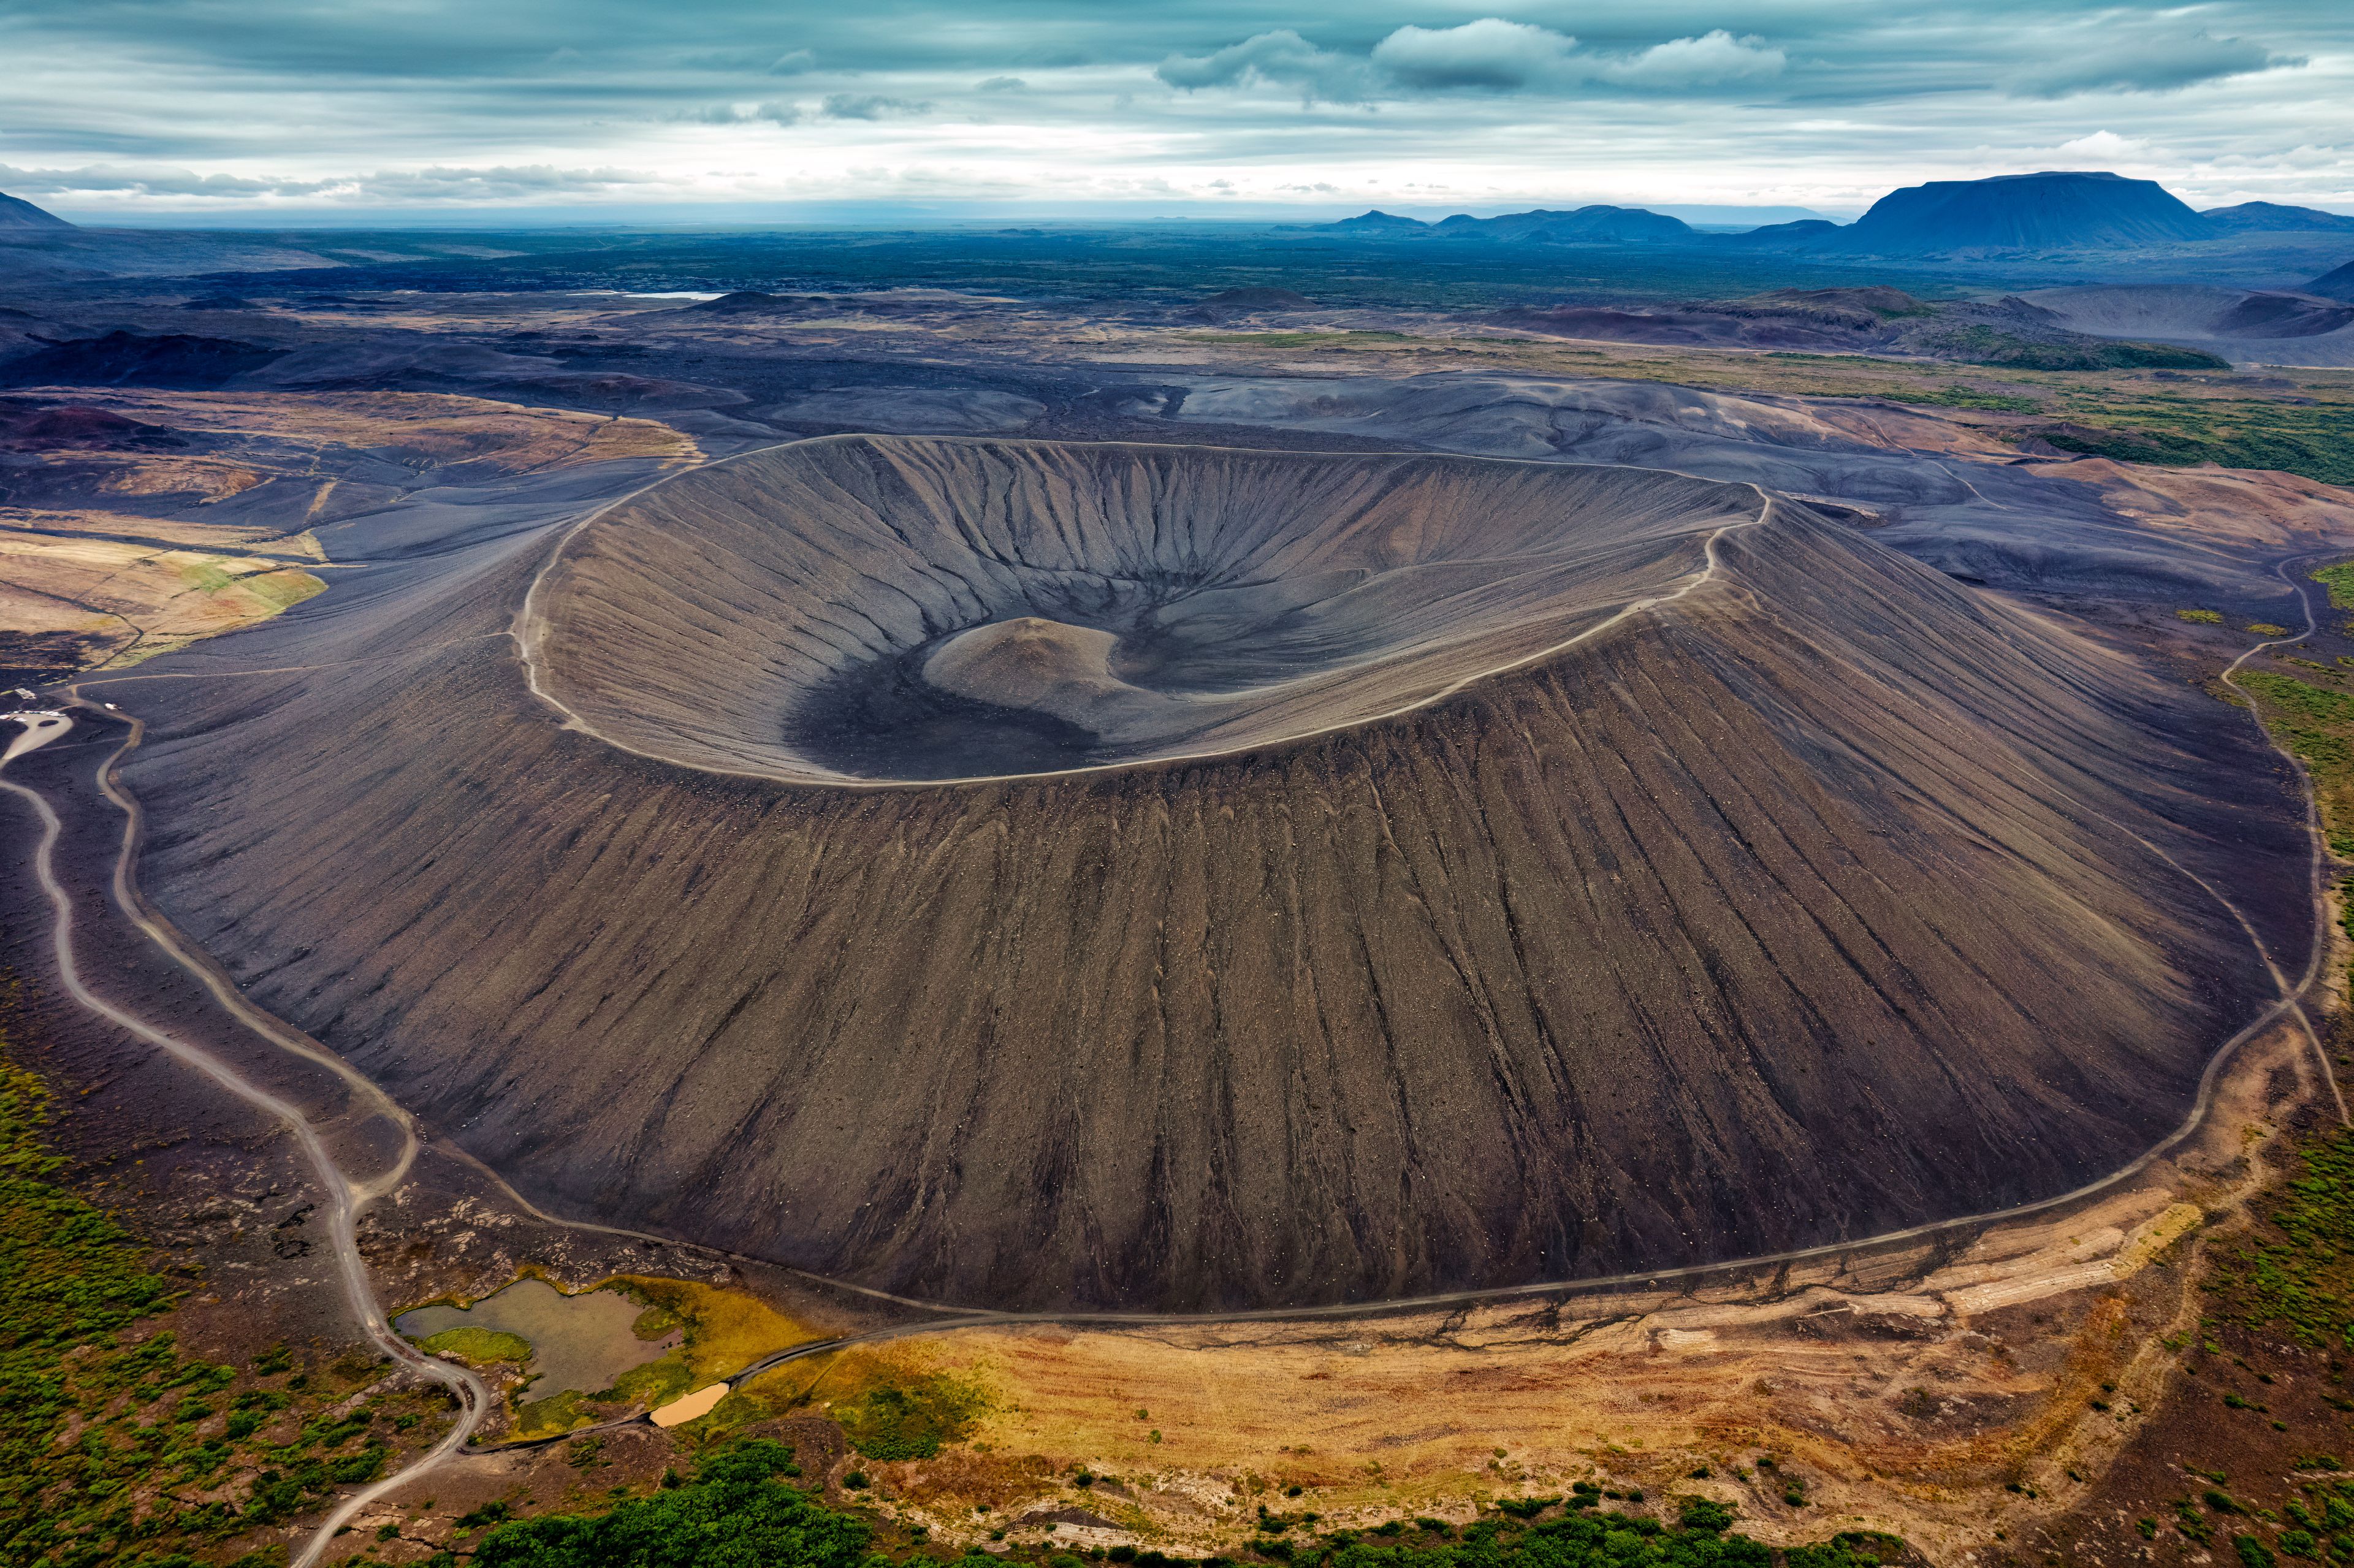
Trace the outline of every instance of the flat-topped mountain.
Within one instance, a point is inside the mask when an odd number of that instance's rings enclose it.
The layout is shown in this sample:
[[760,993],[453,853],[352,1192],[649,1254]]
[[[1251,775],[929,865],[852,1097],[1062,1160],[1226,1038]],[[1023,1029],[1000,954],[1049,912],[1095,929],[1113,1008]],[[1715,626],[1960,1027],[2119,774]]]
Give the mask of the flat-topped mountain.
[[1988,250],[2121,248],[2207,239],[2213,232],[2197,213],[2154,181],[2127,179],[2111,173],[2047,172],[1969,181],[1942,181],[1900,189],[1882,197],[1841,235],[1850,249],[1888,254],[1932,254]]

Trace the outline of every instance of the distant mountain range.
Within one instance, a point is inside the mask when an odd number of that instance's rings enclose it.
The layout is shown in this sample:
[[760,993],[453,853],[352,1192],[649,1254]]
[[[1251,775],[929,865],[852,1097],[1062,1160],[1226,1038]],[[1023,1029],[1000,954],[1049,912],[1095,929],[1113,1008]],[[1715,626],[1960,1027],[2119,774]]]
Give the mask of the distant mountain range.
[[1814,218],[1734,233],[1703,233],[1674,217],[1640,208],[1595,205],[1568,211],[1536,210],[1486,218],[1458,215],[1433,223],[1375,210],[1322,227],[1330,230],[1379,237],[1547,243],[1670,245],[1914,257],[2009,252],[2133,249],[2207,242],[2256,233],[2354,231],[2354,216],[2261,202],[2197,212],[2154,181],[2129,179],[2112,173],[2055,171],[1967,181],[1938,181],[1890,192],[1850,226]]
[[[1734,232],[1697,229],[1676,217],[1639,207],[1596,204],[1567,210],[1538,209],[1482,218],[1461,213],[1433,222],[1374,210],[1329,224],[1300,227],[1370,238],[1520,244],[1660,246],[1856,257],[1963,258],[2085,250],[2122,251],[2242,239],[2249,236],[2354,232],[2354,216],[2263,201],[2197,211],[2153,181],[2125,178],[2113,173],[2053,171],[1965,181],[1937,181],[1892,191],[1849,226],[1814,217]],[[20,242],[76,231],[76,226],[17,197],[0,194],[0,234]],[[2342,268],[2330,275],[2338,288],[2351,287]]]

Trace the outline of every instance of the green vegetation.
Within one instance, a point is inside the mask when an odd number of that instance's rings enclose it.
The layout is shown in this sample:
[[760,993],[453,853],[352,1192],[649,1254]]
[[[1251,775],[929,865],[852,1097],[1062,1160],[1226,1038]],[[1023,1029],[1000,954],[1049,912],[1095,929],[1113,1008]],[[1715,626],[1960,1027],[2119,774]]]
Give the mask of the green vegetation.
[[836,1404],[832,1413],[860,1456],[875,1460],[926,1458],[937,1456],[944,1445],[962,1439],[986,1404],[980,1391],[955,1379],[935,1376],[914,1380],[906,1387],[887,1384],[863,1392],[854,1401]]
[[2310,579],[2325,585],[2331,607],[2342,609],[2354,609],[2354,560],[2327,566],[2317,569],[2310,574]]
[[2338,1351],[2354,1349],[2354,1131],[2340,1131],[2308,1139],[2299,1150],[2297,1171],[2274,1195],[2264,1216],[2240,1245],[2221,1255],[2227,1266],[2218,1270],[2214,1288],[2219,1310],[2251,1329],[2271,1327],[2285,1330],[2306,1343]]
[[2274,736],[2306,764],[2320,802],[2326,835],[2332,853],[2354,860],[2354,695],[2327,689],[2274,670],[2243,671],[2235,679],[2239,686],[2261,699],[2260,714]]
[[2190,622],[2208,624],[2221,624],[2223,619],[2219,611],[2202,609],[2179,609],[2175,612],[2180,620]]
[[2335,484],[2354,483],[2354,401],[2342,397],[2270,399],[2148,391],[2137,387],[2093,388],[2060,399],[2068,422],[2036,432],[2062,450],[2173,467],[2211,462],[2224,467],[2277,470]]
[[176,1288],[149,1265],[150,1248],[108,1215],[50,1180],[64,1163],[44,1143],[51,1097],[41,1078],[9,1060],[19,1019],[16,985],[0,975],[0,1562],[25,1568],[194,1568],[193,1550],[215,1549],[259,1525],[275,1525],[320,1502],[331,1489],[380,1474],[391,1450],[378,1426],[406,1430],[429,1396],[374,1397],[345,1419],[329,1420],[324,1410],[380,1375],[376,1362],[358,1360],[304,1374],[280,1351],[244,1369],[183,1356],[169,1322]]
[[1882,394],[1888,400],[1914,405],[1940,406],[1979,410],[2019,413],[2036,413],[2041,407],[2036,400],[2027,397],[1978,391],[1961,386],[1950,386],[1937,390],[1925,391],[1896,389]]
[[886,1561],[872,1550],[872,1528],[862,1520],[827,1509],[785,1479],[800,1474],[791,1448],[774,1441],[752,1440],[728,1446],[705,1456],[692,1480],[643,1498],[622,1501],[600,1516],[557,1514],[497,1523],[472,1546],[436,1553],[429,1568],[452,1568],[461,1561],[489,1568],[719,1568],[758,1564],[786,1568],[877,1568]]
[[530,1343],[517,1334],[474,1326],[462,1326],[440,1331],[419,1342],[421,1348],[432,1354],[453,1357],[479,1368],[502,1361],[521,1364],[529,1360],[533,1352]]
[[[429,1559],[425,1568],[733,1568],[755,1563],[781,1568],[881,1568],[892,1559],[876,1549],[873,1527],[860,1517],[825,1508],[815,1492],[789,1484],[800,1473],[790,1446],[754,1437],[708,1450],[691,1480],[666,1477],[661,1492],[620,1501],[600,1515],[560,1514],[517,1520],[500,1505],[459,1521],[470,1528],[489,1527],[472,1545],[456,1544]],[[1678,1523],[1594,1510],[1599,1496],[1589,1484],[1573,1499],[1509,1499],[1506,1510],[1456,1531],[1439,1520],[1391,1520],[1368,1531],[1336,1531],[1318,1540],[1254,1542],[1253,1555],[1305,1568],[1773,1568],[1776,1553],[1754,1540],[1731,1532],[1732,1510],[1704,1499],[1683,1499]],[[1871,1568],[1900,1559],[1906,1548],[1897,1537],[1853,1531],[1782,1554],[1787,1568]],[[1178,1561],[1157,1550],[1118,1547],[1105,1556],[1140,1568],[1167,1568]],[[979,1568],[1010,1559],[970,1549],[959,1562]],[[1047,1568],[1069,1568],[1076,1560],[1060,1552],[1045,1558]]]
[[2125,370],[2156,368],[2231,370],[2230,362],[2202,351],[2156,343],[2114,340],[2093,340],[2052,342],[2025,339],[1980,323],[1937,333],[1932,344],[1937,352],[1979,364],[2042,371]]

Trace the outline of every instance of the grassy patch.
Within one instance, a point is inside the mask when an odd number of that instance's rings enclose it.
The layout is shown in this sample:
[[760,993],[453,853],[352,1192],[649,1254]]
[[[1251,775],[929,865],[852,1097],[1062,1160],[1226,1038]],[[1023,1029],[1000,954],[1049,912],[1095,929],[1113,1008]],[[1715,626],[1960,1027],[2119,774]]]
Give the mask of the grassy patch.
[[2354,560],[2319,567],[2310,574],[2310,579],[2325,585],[2331,607],[2343,609],[2354,609]]
[[1950,386],[1940,389],[1923,391],[1896,389],[1884,394],[1888,400],[1909,404],[1948,407],[1978,410],[2020,413],[2034,413],[2040,411],[2041,404],[2028,397],[1978,391],[1960,386]]
[[2354,694],[2327,689],[2274,670],[2243,671],[2235,678],[2240,686],[2261,700],[2258,712],[2275,738],[2306,764],[2321,806],[2325,833],[2333,854],[2354,860]]
[[852,1401],[837,1404],[832,1413],[858,1453],[873,1460],[896,1460],[936,1457],[944,1445],[962,1440],[987,1403],[981,1390],[960,1380],[935,1375],[912,1381],[905,1386],[887,1384],[866,1391]]
[[[871,1549],[873,1528],[860,1519],[827,1509],[787,1480],[801,1474],[790,1447],[772,1441],[748,1441],[716,1451],[705,1458],[692,1479],[644,1498],[623,1500],[600,1515],[556,1514],[497,1523],[463,1553],[478,1568],[611,1568],[622,1564],[662,1564],[665,1568],[734,1568],[737,1565],[777,1564],[798,1568],[879,1568],[885,1561]],[[445,1550],[428,1560],[432,1568],[454,1568],[461,1552]]]
[[440,1331],[420,1341],[421,1348],[435,1355],[451,1357],[478,1367],[502,1361],[522,1364],[529,1360],[533,1352],[528,1341],[515,1334],[475,1326],[462,1326]]
[[658,1339],[675,1330],[683,1330],[684,1345],[653,1365],[675,1361],[695,1386],[734,1373],[758,1358],[778,1350],[826,1337],[822,1330],[778,1311],[754,1296],[690,1281],[646,1277],[623,1277],[615,1282],[649,1306],[632,1328],[641,1338]]
[[[602,1512],[484,1519],[482,1535],[428,1558],[427,1568],[615,1568],[623,1564],[684,1568],[776,1564],[797,1568],[881,1568],[894,1559],[877,1549],[875,1526],[862,1516],[825,1507],[813,1493],[790,1483],[800,1474],[790,1448],[771,1439],[730,1442],[707,1451],[694,1475],[646,1497],[617,1501]],[[1592,1498],[1582,1496],[1570,1508],[1542,1522],[1494,1514],[1467,1526],[1458,1537],[1436,1520],[1419,1521],[1411,1534],[1398,1524],[1259,1544],[1259,1556],[1287,1560],[1297,1568],[1773,1568],[1777,1553],[1731,1529],[1733,1510],[1702,1499],[1688,1499],[1679,1523],[1594,1510]],[[1903,1560],[1908,1549],[1899,1538],[1873,1531],[1849,1531],[1780,1554],[1786,1568],[1870,1568]],[[910,1563],[948,1562],[981,1568],[1011,1561],[1066,1568],[1079,1561],[1066,1553],[1023,1547],[998,1555],[970,1548],[960,1559],[918,1549]],[[1121,1547],[1108,1555],[1140,1568],[1171,1568],[1179,1561],[1155,1550]]]
[[2060,450],[2129,461],[2174,466],[2211,463],[2232,468],[2276,470],[2334,484],[2354,484],[2354,403],[2340,398],[2285,400],[2151,393],[2119,387],[2104,396],[2085,395],[2063,399],[2068,422],[2037,432]]
[[[2329,853],[2341,861],[2354,861],[2354,694],[2329,690],[2275,670],[2244,671],[2236,677],[2238,685],[2256,699],[2255,712],[2275,739],[2305,764],[2318,805],[2324,838]],[[2338,895],[2338,922],[2349,938],[2354,938],[2354,885],[2340,885]],[[2349,1245],[2354,1245],[2354,1226],[2348,1231]],[[2342,1019],[2338,1026],[2342,1034],[2348,1026]]]
[[2340,1131],[2308,1140],[2299,1151],[2296,1172],[2254,1210],[2260,1217],[2241,1245],[2222,1252],[2212,1286],[2219,1312],[2252,1329],[2274,1328],[2287,1330],[2306,1343],[2338,1351],[2354,1350],[2354,1132]]
[[2044,342],[2022,338],[1980,323],[1937,333],[1933,344],[1938,352],[1982,365],[2041,371],[2082,371],[2160,368],[2230,370],[2230,362],[2202,351],[2168,344],[2122,340]]
[[2188,622],[2209,624],[2221,624],[2223,619],[2221,613],[2212,609],[2185,608],[2176,610],[2178,618]]

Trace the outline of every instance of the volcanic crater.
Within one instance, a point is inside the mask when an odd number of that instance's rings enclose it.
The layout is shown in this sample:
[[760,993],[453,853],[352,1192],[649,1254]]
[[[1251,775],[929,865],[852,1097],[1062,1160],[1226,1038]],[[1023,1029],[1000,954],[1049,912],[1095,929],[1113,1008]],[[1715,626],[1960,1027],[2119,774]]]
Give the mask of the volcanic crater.
[[300,674],[155,683],[152,736],[130,768],[158,826],[143,871],[160,903],[248,985],[549,1208],[709,1242],[877,1288],[968,1306],[1191,1310],[1359,1301],[1643,1271],[1838,1242],[2060,1193],[2119,1167],[2180,1123],[2216,1051],[2274,998],[2252,928],[2301,961],[2303,826],[2270,756],[2215,699],[2021,604],[1961,584],[1787,498],[1659,471],[1432,456],[854,436],[774,448],[669,479],[542,548],[478,548],[394,589],[335,599],[253,652]]
[[596,732],[641,753],[702,768],[819,783],[965,780],[1229,754],[1391,715],[1562,647],[1703,573],[1708,539],[1759,519],[1768,503],[1755,489],[1640,471],[1417,456],[1328,455],[1157,446],[832,438],[768,450],[678,479],[598,520],[569,542],[534,596],[531,641],[542,691]]

